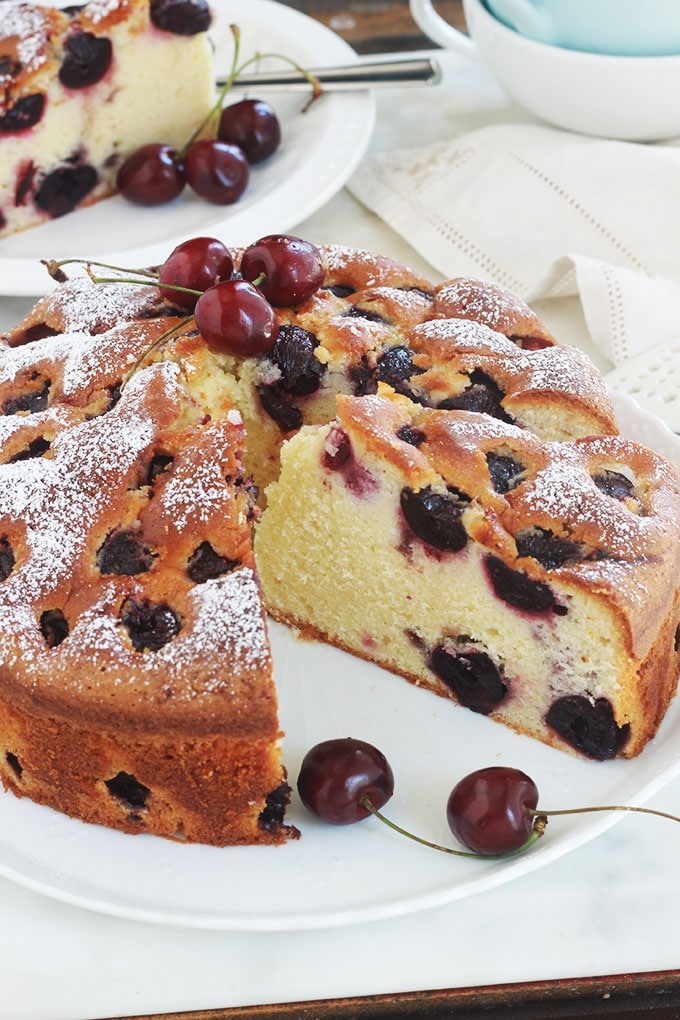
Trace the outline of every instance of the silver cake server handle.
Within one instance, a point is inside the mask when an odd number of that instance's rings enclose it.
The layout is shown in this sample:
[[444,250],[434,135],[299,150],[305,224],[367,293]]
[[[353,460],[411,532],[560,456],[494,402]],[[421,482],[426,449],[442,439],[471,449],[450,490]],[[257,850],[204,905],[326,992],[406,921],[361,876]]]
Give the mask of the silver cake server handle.
[[[310,69],[306,72],[318,79],[325,91],[349,91],[370,89],[376,87],[394,87],[435,85],[441,81],[441,68],[435,60],[428,58],[418,58],[356,63],[350,65]],[[256,72],[240,75],[234,83],[234,87],[302,91],[310,89],[310,81],[296,69]],[[225,78],[216,82],[218,89],[224,86]]]

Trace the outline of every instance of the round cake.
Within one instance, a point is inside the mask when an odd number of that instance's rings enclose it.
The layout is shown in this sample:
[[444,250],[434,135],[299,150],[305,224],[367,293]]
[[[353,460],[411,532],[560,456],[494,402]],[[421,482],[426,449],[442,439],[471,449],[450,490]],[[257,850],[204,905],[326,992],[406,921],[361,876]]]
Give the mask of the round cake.
[[258,358],[217,354],[205,344],[193,318],[162,299],[155,285],[96,284],[84,273],[56,286],[0,343],[0,771],[4,787],[76,817],[124,830],[212,844],[279,843],[298,834],[284,819],[288,794],[265,613],[361,656],[466,707],[569,752],[593,759],[636,756],[653,735],[673,695],[680,665],[680,478],[672,464],[620,436],[605,384],[590,361],[576,348],[560,345],[522,301],[479,281],[458,278],[437,286],[389,258],[346,248],[325,247],[322,284],[295,308],[276,308],[276,342]]

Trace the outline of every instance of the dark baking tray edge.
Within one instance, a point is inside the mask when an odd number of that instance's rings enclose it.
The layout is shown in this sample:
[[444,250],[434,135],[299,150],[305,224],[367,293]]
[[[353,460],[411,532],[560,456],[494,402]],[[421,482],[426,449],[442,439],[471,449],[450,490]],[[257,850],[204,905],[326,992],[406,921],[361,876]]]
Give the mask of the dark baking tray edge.
[[[680,1016],[680,970],[501,984],[489,986],[319,1000],[301,1002],[135,1016],[134,1020],[185,1020],[409,1020],[498,1020],[573,1020],[577,1018],[622,1017],[626,1020],[645,1020],[652,1012],[656,1020],[678,1020]],[[115,1020],[133,1020],[133,1017],[119,1017]]]

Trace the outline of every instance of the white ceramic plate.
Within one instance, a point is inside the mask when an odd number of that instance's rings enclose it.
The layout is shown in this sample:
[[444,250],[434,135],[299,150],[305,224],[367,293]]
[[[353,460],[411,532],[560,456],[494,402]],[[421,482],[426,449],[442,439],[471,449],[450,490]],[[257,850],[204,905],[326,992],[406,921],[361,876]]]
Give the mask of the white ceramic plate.
[[[248,189],[239,202],[229,207],[209,205],[188,191],[169,206],[148,209],[136,207],[117,197],[0,241],[0,292],[9,295],[42,295],[51,284],[40,259],[68,256],[86,257],[125,266],[153,265],[163,260],[176,244],[187,237],[206,234],[217,235],[229,245],[245,245],[265,233],[287,231],[318,209],[342,187],[363,156],[372,134],[375,114],[374,98],[370,92],[325,95],[305,113],[300,113],[308,95],[277,92],[267,94],[282,123],[282,145],[274,158],[253,169]],[[281,53],[309,68],[357,61],[356,54],[344,41],[320,23],[280,3],[267,0],[217,0],[213,5],[216,17],[211,34],[215,41],[217,75],[228,72],[232,54],[231,22],[238,24],[241,31],[241,54],[244,59],[254,53]],[[279,62],[263,61],[261,66],[288,66]]]
[[[282,847],[216,848],[182,845],[149,836],[129,836],[72,820],[8,793],[0,795],[0,874],[32,889],[85,908],[132,919],[199,928],[262,931],[323,928],[385,918],[434,907],[499,885],[539,868],[594,838],[623,816],[619,812],[552,818],[545,836],[527,854],[504,861],[456,858],[418,846],[371,819],[350,827],[328,827],[308,814],[294,797],[289,819],[301,828],[303,837]],[[602,804],[641,804],[680,773],[680,704],[674,702],[656,738],[636,760],[592,763],[546,747],[329,647],[297,641],[281,627],[271,628],[285,737],[284,752],[293,784],[304,752],[317,741],[336,736],[356,736],[373,742],[384,751],[394,768],[397,792],[384,810],[398,822],[434,841],[454,845],[443,816],[446,799],[454,783],[470,770],[492,764],[508,764],[526,770],[538,783],[543,809]],[[680,462],[680,440],[626,397],[615,398],[624,432]]]

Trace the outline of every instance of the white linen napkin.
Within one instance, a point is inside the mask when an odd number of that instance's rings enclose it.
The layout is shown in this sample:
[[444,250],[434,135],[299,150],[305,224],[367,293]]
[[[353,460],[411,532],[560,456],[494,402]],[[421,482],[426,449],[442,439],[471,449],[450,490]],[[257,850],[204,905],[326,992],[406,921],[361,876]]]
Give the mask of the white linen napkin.
[[466,275],[490,280],[529,301],[578,295],[593,344],[616,366],[680,335],[680,148],[675,144],[646,145],[589,138],[538,125],[502,124],[479,129],[428,148],[392,151],[365,159],[348,183],[349,191],[408,241],[444,277]]

